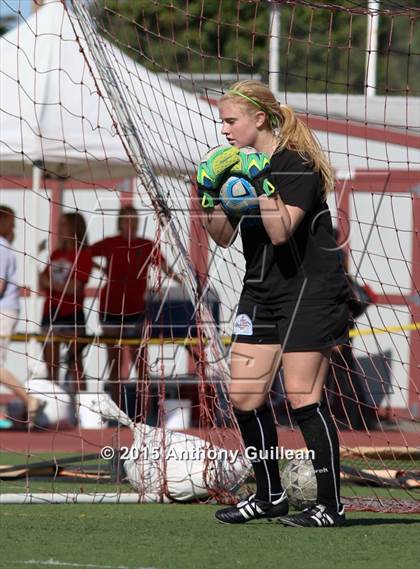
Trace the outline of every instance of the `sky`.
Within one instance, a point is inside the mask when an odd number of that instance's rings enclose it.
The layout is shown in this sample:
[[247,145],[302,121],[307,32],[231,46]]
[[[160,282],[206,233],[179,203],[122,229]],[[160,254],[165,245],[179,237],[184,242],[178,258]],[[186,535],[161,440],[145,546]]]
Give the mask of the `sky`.
[[[17,16],[18,11],[20,10],[24,18],[26,18],[31,15],[33,6],[32,0],[0,0],[0,18],[11,16]],[[10,27],[14,27],[15,23],[11,22]]]

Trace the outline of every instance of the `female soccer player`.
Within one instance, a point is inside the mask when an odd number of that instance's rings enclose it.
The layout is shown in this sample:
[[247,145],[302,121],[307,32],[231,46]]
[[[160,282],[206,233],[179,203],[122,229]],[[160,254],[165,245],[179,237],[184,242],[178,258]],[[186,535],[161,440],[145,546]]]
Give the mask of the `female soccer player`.
[[[241,231],[246,270],[232,337],[230,395],[245,447],[255,447],[260,453],[253,464],[257,486],[256,493],[237,505],[217,511],[216,518],[224,523],[241,523],[260,518],[278,518],[284,525],[324,527],[344,524],[344,509],[340,502],[339,446],[335,425],[321,401],[332,347],[346,342],[348,337],[347,283],[334,240],[331,218],[325,198],[335,185],[331,168],[318,143],[306,125],[300,121],[290,106],[280,104],[265,85],[256,81],[237,82],[220,100],[219,107],[223,134],[231,146],[218,155],[216,166],[217,184],[212,192],[213,202],[205,221],[208,232],[219,245],[228,247],[237,235],[237,221],[224,213],[217,199],[220,180],[225,179],[238,156],[238,149],[249,146],[270,157],[271,175],[253,180],[259,196],[260,218],[242,218]],[[274,451],[278,443],[273,414],[266,401],[272,381],[282,363],[285,387],[294,418],[300,428],[309,450],[314,451],[314,466],[318,487],[317,504],[299,514],[288,517],[288,499],[281,486],[277,459],[265,451]],[[197,177],[202,196],[201,173],[200,168]],[[264,190],[267,179],[271,190]]]
[[89,278],[92,266],[91,255],[87,247],[86,226],[83,216],[78,213],[67,213],[61,215],[58,226],[59,244],[58,248],[52,252],[48,265],[40,275],[40,286],[47,294],[44,306],[41,328],[44,334],[48,334],[48,338],[44,345],[44,358],[47,365],[50,380],[58,382],[59,376],[59,358],[60,342],[55,340],[54,336],[68,337],[70,344],[70,358],[72,362],[71,370],[75,376],[74,392],[86,389],[81,358],[84,344],[77,344],[78,337],[85,335],[85,317],[83,309],[85,286]]
[[[89,249],[93,257],[100,256],[106,259],[104,270],[107,277],[106,282],[100,293],[100,320],[105,335],[114,338],[143,339],[143,327],[145,316],[145,299],[149,269],[152,265],[155,242],[137,235],[139,219],[137,210],[132,206],[125,206],[120,209],[118,216],[118,235],[106,238],[93,244]],[[138,401],[139,399],[138,414],[145,417],[147,413],[147,343],[140,346],[136,345],[129,348],[130,358],[137,368],[139,384]],[[115,403],[121,406],[121,390],[120,386],[121,376],[122,350],[120,346],[107,344],[110,393]],[[163,272],[180,284],[182,279],[169,267],[165,258],[160,254],[160,262]]]
[[[6,385],[26,406],[29,420],[31,425],[35,425],[45,405],[38,399],[28,394],[25,388],[14,374],[4,366],[9,349],[8,345],[19,320],[20,300],[20,289],[17,283],[16,257],[12,245],[15,235],[15,212],[8,206],[0,205],[0,384]],[[0,428],[10,428],[14,423],[6,417],[0,416]]]

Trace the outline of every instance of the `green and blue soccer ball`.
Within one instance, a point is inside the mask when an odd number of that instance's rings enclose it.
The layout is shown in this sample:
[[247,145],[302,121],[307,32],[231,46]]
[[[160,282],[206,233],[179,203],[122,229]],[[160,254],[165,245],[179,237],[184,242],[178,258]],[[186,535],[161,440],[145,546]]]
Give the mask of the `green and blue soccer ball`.
[[256,216],[260,215],[259,202],[257,194],[252,184],[253,179],[262,175],[267,174],[270,170],[270,161],[268,156],[264,153],[258,152],[252,147],[245,147],[240,149],[237,156],[237,162],[229,169],[230,176],[222,185],[219,196],[223,209],[230,215],[235,217],[252,216]]
[[247,179],[237,176],[230,176],[221,187],[219,197],[222,207],[226,213],[234,217],[240,217],[252,215],[259,215],[259,201],[255,189]]
[[268,174],[270,170],[270,159],[265,153],[257,152],[253,147],[245,147],[240,149],[230,146],[219,146],[209,151],[200,162],[197,173],[197,181],[201,188],[210,190],[220,188],[219,193],[220,202],[225,212],[232,216],[240,218],[244,216],[253,217],[260,215],[258,196],[252,183],[253,179]]

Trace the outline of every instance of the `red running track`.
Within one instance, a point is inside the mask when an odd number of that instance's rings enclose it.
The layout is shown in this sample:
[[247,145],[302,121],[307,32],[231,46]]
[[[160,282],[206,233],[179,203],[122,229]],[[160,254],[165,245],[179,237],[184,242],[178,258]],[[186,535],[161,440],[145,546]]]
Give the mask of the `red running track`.
[[[0,431],[0,452],[15,452],[28,454],[46,452],[44,453],[67,452],[81,454],[99,452],[103,446],[110,446],[117,448],[124,446],[131,446],[132,440],[132,433],[128,428],[108,429],[98,430],[74,429],[55,431],[26,432],[22,431]],[[357,431],[345,431],[340,433],[340,445],[347,447],[367,446],[382,447],[402,447],[419,445],[419,434],[397,431],[385,431],[379,430],[368,433]],[[232,430],[216,429],[210,433],[213,442],[226,448],[239,448],[238,439]],[[279,444],[286,449],[301,448],[305,446],[299,431],[289,430],[279,430]],[[204,436],[203,431],[192,429],[185,432],[199,436]]]

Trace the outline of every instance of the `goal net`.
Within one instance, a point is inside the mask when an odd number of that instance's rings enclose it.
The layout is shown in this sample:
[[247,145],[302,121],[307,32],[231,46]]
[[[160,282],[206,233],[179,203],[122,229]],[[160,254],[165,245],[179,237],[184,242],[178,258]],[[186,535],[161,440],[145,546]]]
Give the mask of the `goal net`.
[[[28,420],[24,399],[0,385],[2,435],[0,476],[3,501],[104,501],[231,500],[244,483],[253,484],[248,461],[239,452],[231,462],[228,453],[240,450],[238,430],[228,397],[230,335],[245,271],[239,238],[227,250],[214,245],[204,229],[194,181],[198,161],[212,147],[225,142],[221,134],[216,100],[239,78],[257,78],[269,83],[280,101],[291,105],[314,131],[333,166],[337,182],[328,200],[351,289],[354,320],[350,344],[333,352],[324,395],[339,430],[342,460],[343,495],[349,508],[388,511],[417,511],[420,483],[419,427],[420,405],[420,252],[418,234],[420,216],[419,105],[419,9],[407,2],[329,3],[290,0],[286,2],[159,0],[121,3],[115,0],[45,1],[29,18],[16,10],[16,26],[0,38],[1,84],[0,123],[1,203],[15,210],[15,237],[9,246],[17,261],[17,281],[21,287],[19,316],[11,340],[4,343],[5,364],[43,405],[33,427]],[[81,309],[71,270],[64,272],[62,259],[54,264],[54,252],[63,247],[63,213],[83,217],[86,227],[81,244],[96,247],[92,265],[85,270],[83,307],[86,325],[75,322]],[[285,449],[301,449],[305,444],[291,418],[280,371],[273,384],[269,400],[278,425],[280,445]],[[126,282],[136,261],[123,258],[149,251],[136,278],[144,284],[146,300],[140,323],[126,318],[132,305],[144,307],[127,284],[110,290],[108,280]],[[62,315],[64,304],[71,307],[54,328],[45,325],[46,303],[52,294],[51,282],[44,282],[52,267],[64,275],[56,314]],[[131,249],[112,259],[105,249],[116,246],[124,223],[133,224],[134,214],[139,218]],[[104,321],[104,297],[120,306],[112,321]],[[80,251],[71,263],[83,273]],[[173,466],[180,449],[190,457]]]

